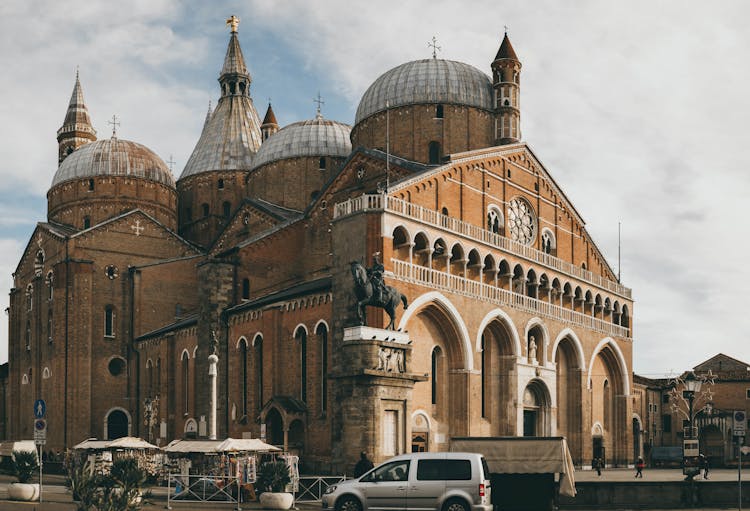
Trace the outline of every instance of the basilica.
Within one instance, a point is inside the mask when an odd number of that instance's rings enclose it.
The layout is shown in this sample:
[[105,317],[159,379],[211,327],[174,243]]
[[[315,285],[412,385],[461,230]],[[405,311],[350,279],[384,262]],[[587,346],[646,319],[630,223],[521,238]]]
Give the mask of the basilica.
[[59,161],[47,195],[47,218],[36,225],[15,271],[9,310],[9,364],[3,373],[5,437],[12,439],[33,438],[32,404],[39,398],[47,401],[47,450],[63,450],[89,438],[110,439],[132,434],[163,445],[176,438],[259,437],[299,455],[303,470],[320,473],[349,471],[363,449],[377,462],[402,452],[447,450],[453,436],[565,436],[575,464],[588,467],[596,457],[613,466],[632,463],[632,290],[622,285],[587,231],[582,216],[521,134],[521,63],[507,35],[488,54],[486,69],[435,57],[403,63],[377,76],[362,97],[351,125],[317,116],[280,127],[270,104],[261,119],[252,97],[252,81],[240,44],[238,20],[232,16],[227,50],[218,76],[218,100],[177,180],[163,160],[143,144],[116,137],[99,138],[90,118],[78,76],[58,135]]

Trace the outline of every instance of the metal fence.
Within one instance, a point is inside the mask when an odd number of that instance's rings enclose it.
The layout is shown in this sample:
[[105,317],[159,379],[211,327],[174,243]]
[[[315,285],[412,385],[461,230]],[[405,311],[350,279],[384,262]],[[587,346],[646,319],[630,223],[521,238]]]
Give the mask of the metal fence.
[[168,477],[167,494],[167,509],[172,509],[171,502],[210,502],[214,504],[223,503],[236,505],[236,509],[240,510],[240,504],[246,497],[246,490],[241,486],[239,478],[205,475],[184,475],[169,473]]
[[340,483],[348,478],[343,476],[300,476],[298,490],[295,495],[295,502],[308,502],[312,503],[321,501],[322,496],[328,487]]

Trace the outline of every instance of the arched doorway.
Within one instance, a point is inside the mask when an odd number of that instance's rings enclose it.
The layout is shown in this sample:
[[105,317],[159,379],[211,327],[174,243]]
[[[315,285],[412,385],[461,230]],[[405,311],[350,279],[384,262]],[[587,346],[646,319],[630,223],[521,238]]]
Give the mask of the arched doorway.
[[538,381],[532,381],[525,387],[523,395],[523,437],[544,436],[550,436],[550,410],[548,394],[544,385]]
[[108,415],[106,421],[106,440],[112,440],[124,437],[129,435],[129,420],[127,414],[121,410],[112,410]]
[[635,462],[638,458],[643,456],[642,445],[642,431],[640,419],[637,416],[632,419],[633,446],[633,459]]
[[721,430],[715,425],[711,424],[700,429],[699,442],[702,454],[709,460],[709,466],[714,467],[724,466],[724,439]]
[[490,436],[511,436],[516,434],[516,412],[513,401],[517,391],[517,382],[513,376],[516,359],[514,352],[515,341],[512,334],[514,328],[509,319],[499,315],[488,323],[481,335],[478,357],[475,364],[481,373],[481,416],[490,423]]
[[580,343],[572,332],[567,332],[554,349],[553,354],[556,371],[556,392],[557,420],[556,435],[566,437],[574,463],[580,465],[584,463],[583,455],[582,406],[582,393],[583,357]]
[[265,418],[267,442],[277,446],[284,445],[284,441],[283,420],[279,412],[276,408],[272,408],[268,412]]

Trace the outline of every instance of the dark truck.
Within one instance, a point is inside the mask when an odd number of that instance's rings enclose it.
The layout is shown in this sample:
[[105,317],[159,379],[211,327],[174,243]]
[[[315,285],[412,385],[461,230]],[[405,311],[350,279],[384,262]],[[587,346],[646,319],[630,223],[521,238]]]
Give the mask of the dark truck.
[[492,502],[496,509],[507,511],[535,511],[554,510],[560,494],[571,497],[575,496],[574,468],[567,444],[563,437],[453,437],[450,442],[450,450],[454,452],[475,452],[483,455],[491,472]]

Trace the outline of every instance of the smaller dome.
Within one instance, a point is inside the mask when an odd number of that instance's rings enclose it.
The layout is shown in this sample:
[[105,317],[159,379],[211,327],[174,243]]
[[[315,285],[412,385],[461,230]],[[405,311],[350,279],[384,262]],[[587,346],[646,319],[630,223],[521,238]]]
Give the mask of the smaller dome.
[[331,156],[346,157],[351,153],[350,126],[339,122],[316,117],[315,119],[293,123],[283,128],[263,142],[260,148],[253,159],[253,169],[275,161],[297,157]]
[[493,110],[493,93],[492,84],[488,76],[471,65],[459,62],[432,58],[414,61],[400,65],[386,72],[376,79],[363,95],[356,113],[355,125],[372,115],[385,110],[387,105],[391,108],[415,104],[426,104],[443,103],[469,106],[489,110]]
[[151,150],[138,143],[113,137],[109,139],[100,140],[83,145],[72,153],[60,164],[52,182],[53,187],[66,181],[88,177],[105,176],[126,176],[137,177],[156,181],[171,187],[175,187],[175,181],[165,162]]

